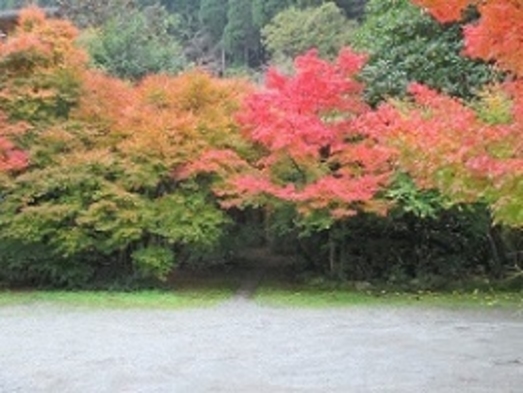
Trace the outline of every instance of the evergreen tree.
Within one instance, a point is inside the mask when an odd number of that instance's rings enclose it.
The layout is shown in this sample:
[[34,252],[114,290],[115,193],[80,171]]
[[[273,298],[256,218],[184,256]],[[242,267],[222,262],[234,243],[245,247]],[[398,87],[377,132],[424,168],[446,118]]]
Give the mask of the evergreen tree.
[[202,27],[212,38],[213,42],[217,43],[221,40],[225,27],[227,24],[227,12],[228,0],[201,0],[199,12],[199,21]]
[[234,63],[249,66],[251,53],[257,58],[260,47],[260,42],[259,31],[255,26],[253,20],[252,5],[251,0],[228,0],[228,12],[227,17],[228,21],[224,31],[223,40],[224,47],[226,51],[232,58]]
[[356,35],[353,44],[357,49],[370,54],[369,61],[362,71],[362,76],[367,85],[367,97],[370,103],[376,104],[388,97],[404,96],[409,82],[416,81],[454,96],[469,99],[485,84],[494,80],[496,76],[488,65],[482,62],[462,57],[463,45],[462,27],[457,23],[440,25],[425,12],[412,4],[407,0],[369,0],[364,21]]
[[178,15],[181,20],[180,32],[184,40],[191,40],[201,28],[199,21],[200,0],[160,0],[160,3],[165,6],[167,10]]
[[259,28],[261,28],[268,24],[272,19],[275,16],[280,12],[292,5],[296,1],[292,0],[252,0],[253,23]]
[[228,0],[201,0],[199,14],[200,30],[198,36],[192,42],[192,46],[190,50],[194,55],[196,62],[200,64],[204,64],[208,69],[213,70],[218,73],[223,73],[225,69],[226,65],[225,53],[222,41],[224,30],[227,24],[227,14]]
[[360,19],[363,17],[367,0],[336,0],[335,2],[338,7],[343,10],[346,16],[350,19]]

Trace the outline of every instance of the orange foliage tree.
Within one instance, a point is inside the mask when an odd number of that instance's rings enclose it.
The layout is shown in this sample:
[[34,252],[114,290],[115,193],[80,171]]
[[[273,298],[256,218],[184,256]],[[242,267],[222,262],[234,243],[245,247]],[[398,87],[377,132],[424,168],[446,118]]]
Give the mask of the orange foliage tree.
[[75,89],[71,87],[80,85],[78,71],[85,66],[86,56],[74,46],[73,41],[77,33],[76,29],[67,22],[46,20],[44,12],[36,8],[29,8],[21,12],[18,24],[7,40],[0,40],[0,172],[10,172],[19,170],[27,166],[27,154],[20,149],[16,148],[13,140],[31,128],[29,123],[40,121],[48,122],[58,115],[64,114],[74,99]]
[[[1,47],[0,64],[8,74],[0,76],[0,102],[7,116],[0,125],[2,131],[7,130],[3,125],[24,121],[31,128],[20,140],[27,152],[29,164],[26,170],[13,173],[11,180],[1,184],[2,200],[0,204],[0,239],[6,252],[0,261],[5,271],[15,271],[25,280],[30,273],[62,285],[84,281],[103,268],[116,274],[131,273],[165,279],[175,264],[181,260],[187,247],[194,249],[211,246],[219,237],[227,219],[204,183],[177,180],[173,174],[200,151],[212,148],[241,148],[242,142],[233,116],[249,86],[244,82],[219,80],[197,70],[177,77],[160,75],[148,76],[136,86],[88,68],[85,55],[74,43],[76,31],[68,22],[48,20],[36,8],[23,11],[19,26]],[[21,158],[9,143],[0,146],[8,160],[9,169],[14,169]],[[34,255],[41,256],[35,267]]]
[[33,122],[40,121],[47,122],[57,117],[66,117],[69,109],[73,105],[79,90],[81,74],[85,69],[87,61],[86,53],[75,46],[74,42],[78,33],[75,27],[67,21],[46,19],[44,12],[37,8],[29,8],[21,11],[18,25],[5,41],[0,42],[0,104],[11,119],[19,119]]

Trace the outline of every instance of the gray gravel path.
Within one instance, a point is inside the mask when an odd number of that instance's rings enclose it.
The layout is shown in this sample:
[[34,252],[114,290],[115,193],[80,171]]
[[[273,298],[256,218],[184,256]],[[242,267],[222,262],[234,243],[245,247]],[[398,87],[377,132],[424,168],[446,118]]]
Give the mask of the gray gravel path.
[[111,392],[253,392],[428,393],[432,392],[523,393],[523,316],[515,312],[487,311],[459,311],[407,308],[354,308],[317,310],[263,307],[245,299],[238,298],[215,308],[171,311],[147,310],[93,310],[42,304],[0,308],[0,392],[53,392]]

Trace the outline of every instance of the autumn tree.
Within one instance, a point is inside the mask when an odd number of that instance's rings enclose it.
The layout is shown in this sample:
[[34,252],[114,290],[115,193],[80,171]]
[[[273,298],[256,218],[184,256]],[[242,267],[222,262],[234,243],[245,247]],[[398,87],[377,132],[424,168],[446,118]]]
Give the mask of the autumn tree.
[[[246,158],[229,149],[208,151],[185,171],[190,174],[215,173],[222,180],[215,185],[215,191],[222,199],[224,206],[264,205],[276,207],[284,205],[295,207],[305,228],[315,231],[329,230],[334,224],[362,211],[383,213],[386,209],[386,202],[378,197],[379,191],[388,183],[391,173],[391,151],[380,143],[380,137],[370,128],[360,127],[360,120],[369,110],[361,96],[362,86],[354,79],[364,62],[364,57],[344,50],[333,63],[320,59],[315,51],[296,58],[294,75],[284,75],[273,69],[268,72],[264,88],[248,97],[240,113],[239,118],[245,137],[258,148],[258,157]],[[331,251],[331,270],[336,270],[335,244],[333,240]]]
[[0,172],[20,170],[26,166],[29,158],[12,141],[29,131],[36,132],[50,123],[66,118],[79,93],[80,82],[87,58],[83,52],[75,47],[73,42],[79,32],[71,25],[63,21],[46,19],[44,12],[36,8],[30,8],[21,12],[17,28],[9,34],[9,39],[0,41]]
[[30,8],[21,13],[18,26],[9,36],[5,42],[0,42],[0,55],[2,59],[0,63],[0,105],[11,120],[22,120],[34,122],[42,121],[47,122],[51,119],[67,117],[68,113],[78,94],[81,76],[87,62],[87,55],[75,46],[74,41],[78,34],[77,29],[67,22],[59,20],[46,19],[44,12],[36,8]]
[[478,23],[471,24],[466,27],[464,32],[467,44],[466,53],[470,56],[494,61],[503,69],[510,71],[519,76],[523,75],[523,55],[521,51],[521,39],[523,35],[521,24],[523,13],[523,6],[519,0],[488,0],[480,2],[473,0],[456,0],[447,2],[440,0],[412,0],[415,4],[426,7],[441,23],[462,19],[464,10],[469,6],[475,5],[481,16]]
[[10,124],[10,123],[6,115],[0,112],[0,175],[23,169],[27,166],[27,155],[14,144],[10,139],[12,137],[20,134],[25,131],[23,124],[16,125]]
[[[199,70],[176,77],[164,75],[149,76],[136,86],[90,69],[74,55],[84,53],[74,47],[74,36],[61,36],[48,42],[47,35],[57,36],[68,23],[42,19],[36,9],[23,12],[22,21],[37,19],[35,23],[23,23],[2,47],[1,65],[13,58],[18,60],[29,54],[37,60],[50,53],[58,63],[40,60],[29,63],[33,68],[13,67],[11,73],[15,78],[24,71],[25,80],[32,81],[41,72],[46,76],[67,69],[72,61],[76,83],[65,86],[48,84],[44,98],[54,100],[48,112],[40,111],[38,118],[31,112],[7,105],[9,121],[24,120],[32,127],[22,139],[30,164],[26,170],[13,172],[8,180],[0,184],[2,196],[0,211],[1,275],[12,281],[49,282],[59,285],[83,285],[95,278],[166,278],[173,267],[185,259],[188,252],[210,247],[218,240],[229,218],[219,208],[205,183],[178,180],[173,174],[198,152],[212,148],[240,148],[241,142],[233,116],[247,87],[243,82],[216,80]],[[57,115],[53,110],[56,106],[55,92],[71,98],[66,112]],[[7,79],[1,94],[8,105],[20,92],[11,88],[12,79]],[[71,57],[61,63],[53,45],[72,50]],[[1,147],[10,156],[9,168],[15,169],[16,150],[9,144]],[[23,91],[31,99],[38,91],[35,87]],[[43,34],[35,35],[35,29]]]
[[73,46],[72,41],[77,34],[76,29],[67,23],[55,20],[46,21],[44,12],[33,7],[21,13],[18,27],[11,33],[8,40],[0,40],[0,172],[8,172],[19,171],[28,165],[28,156],[14,142],[27,132],[42,123],[48,123],[67,115],[72,103],[77,95],[82,69],[86,63],[86,57]]
[[[513,226],[523,226],[523,208],[521,196],[523,192],[523,87],[521,79],[523,73],[522,42],[523,32],[519,26],[523,16],[523,8],[519,1],[498,1],[494,0],[478,3],[479,20],[465,27],[466,51],[467,55],[494,61],[499,68],[509,74],[505,83],[487,89],[477,103],[471,105],[435,92],[423,86],[413,85],[410,89],[413,99],[413,104],[402,104],[395,109],[385,106],[380,111],[382,118],[395,134],[393,138],[402,150],[402,164],[423,187],[436,187],[456,203],[481,201],[489,205],[496,221]],[[427,7],[440,21],[447,22],[461,18],[464,8],[476,2],[462,1],[428,1],[415,1]]]
[[235,144],[234,125],[231,115],[236,108],[234,101],[244,88],[231,82],[216,81],[201,73],[188,74],[178,78],[163,76],[148,77],[136,88],[102,75],[90,73],[85,76],[82,97],[68,121],[48,129],[30,145],[31,169],[17,176],[4,190],[4,202],[1,206],[2,237],[10,242],[45,245],[57,261],[69,261],[71,269],[59,270],[59,278],[47,277],[59,283],[78,267],[79,274],[70,280],[88,278],[100,270],[100,260],[111,267],[108,271],[120,276],[165,278],[175,264],[184,260],[187,251],[212,246],[218,239],[228,219],[218,207],[205,184],[177,181],[172,174],[200,150],[231,147]]
[[495,63],[499,70],[507,76],[506,80],[483,89],[472,103],[451,97],[419,84],[412,84],[409,89],[411,100],[390,102],[386,105],[382,105],[374,115],[374,129],[385,128],[382,133],[390,133],[391,140],[400,151],[400,168],[410,173],[418,186],[426,190],[438,190],[446,198],[448,205],[457,205],[466,210],[470,206],[479,204],[488,206],[492,217],[483,220],[484,243],[489,244],[488,271],[499,277],[510,259],[506,249],[505,234],[510,232],[501,229],[501,225],[519,227],[523,225],[522,185],[523,171],[522,127],[521,48],[521,5],[511,1],[428,1],[414,1],[425,6],[446,26],[467,17],[466,8],[472,5],[477,5],[478,18],[464,28],[465,43],[464,52],[470,56]]

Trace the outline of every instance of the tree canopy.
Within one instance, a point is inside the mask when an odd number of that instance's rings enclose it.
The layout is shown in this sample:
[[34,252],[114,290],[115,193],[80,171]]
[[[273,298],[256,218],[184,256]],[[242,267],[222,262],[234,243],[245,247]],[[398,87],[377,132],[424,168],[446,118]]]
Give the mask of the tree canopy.
[[422,10],[407,0],[370,0],[367,5],[367,10],[362,24],[353,36],[353,43],[355,47],[370,54],[369,60],[362,73],[362,78],[367,83],[366,97],[373,105],[390,97],[400,97],[406,94],[409,83],[418,82],[454,96],[469,99],[479,92],[482,87],[497,78],[495,72],[488,64],[462,56],[464,45],[460,23],[441,25]]
[[317,49],[319,54],[323,57],[335,57],[342,47],[348,44],[352,28],[350,23],[339,8],[333,3],[326,3],[320,6],[301,9],[291,7],[277,14],[271,22],[263,28],[262,34],[265,47],[275,61],[282,61],[286,59],[293,59],[297,56],[306,52],[311,49]]
[[[76,20],[77,27],[64,19],[49,18],[38,8],[21,9],[17,26],[0,43],[0,281],[80,286],[102,277],[167,280],[173,268],[219,247],[233,232],[246,232],[246,222],[257,229],[263,245],[282,236],[296,246],[294,252],[311,266],[351,279],[414,277],[427,272],[460,278],[463,271],[475,275],[482,269],[500,275],[516,253],[503,254],[509,228],[523,228],[523,110],[521,8],[519,1],[417,1],[371,2],[355,42],[369,55],[341,47],[354,23],[346,18],[348,2],[294,1],[283,3],[237,0],[175,1],[137,5],[127,0],[77,2],[69,0],[71,16],[86,4],[94,6],[92,14]],[[256,82],[213,75],[212,58],[220,56],[221,75],[227,75],[226,65],[265,67],[269,54],[293,60],[291,69],[270,67]],[[107,11],[128,7],[123,19]],[[401,77],[381,81],[382,71]],[[206,69],[183,63],[185,57]]]
[[[409,88],[414,104],[392,108],[386,106],[381,109],[386,126],[398,134],[395,138],[404,151],[402,164],[412,173],[422,187],[436,187],[456,202],[484,201],[489,205],[497,221],[518,227],[523,226],[523,187],[523,87],[521,78],[523,70],[521,66],[522,33],[516,22],[522,16],[523,9],[518,1],[499,2],[494,0],[483,2],[478,9],[480,15],[478,21],[465,27],[466,51],[467,55],[495,61],[499,68],[511,74],[507,80],[486,90],[474,108],[461,101],[436,92],[415,83]],[[463,9],[471,2],[457,0],[446,2],[416,1],[426,6],[441,21],[448,22],[461,18]],[[509,38],[500,41],[500,36]]]

